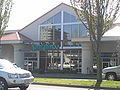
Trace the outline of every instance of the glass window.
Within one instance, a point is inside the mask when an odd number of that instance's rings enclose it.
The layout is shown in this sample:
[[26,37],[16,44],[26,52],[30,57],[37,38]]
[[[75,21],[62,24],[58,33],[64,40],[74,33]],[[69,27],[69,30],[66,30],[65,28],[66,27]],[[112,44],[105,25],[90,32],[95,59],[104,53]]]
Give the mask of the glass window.
[[79,72],[81,71],[81,50],[65,50],[64,53],[64,61],[63,68],[66,68],[64,66],[68,65],[67,66],[67,68],[71,70],[73,70]]
[[54,18],[52,17],[49,19],[48,19],[46,23],[49,24],[53,24],[54,22]]
[[75,24],[73,25],[64,25],[64,39],[67,40],[71,40],[71,38],[78,38],[79,36],[79,24]]
[[81,46],[75,43],[72,43],[68,42],[72,39],[70,38],[77,38],[87,36],[87,31],[84,25],[82,24],[72,24],[70,25],[64,25],[64,28],[63,37],[66,42],[64,42],[64,45],[69,45],[73,46],[71,45],[76,46],[76,45]]
[[61,27],[59,26],[53,26],[52,30],[53,28],[53,40],[61,40]]
[[37,57],[37,54],[35,53],[24,53],[24,57]]
[[78,29],[79,25],[77,24],[73,25],[72,24],[71,34],[71,38],[78,38],[79,36],[79,27]]
[[40,40],[43,41],[49,41],[47,40],[52,41],[56,40],[54,41],[61,40],[61,26],[59,25],[54,25],[52,26],[41,26],[40,31]]
[[63,21],[64,23],[77,22],[76,16],[74,16],[66,12],[65,11],[63,17],[64,17]]
[[57,24],[61,23],[61,12],[58,13],[52,17],[50,18],[46,21],[41,24]]
[[69,46],[69,47],[73,46],[71,41],[66,41],[62,44],[65,46]]
[[63,36],[64,40],[70,40],[71,38],[71,27],[72,29],[71,25],[64,25],[64,29]]
[[82,24],[80,24],[79,27],[79,37],[82,37],[87,36],[88,31],[87,31],[86,27]]
[[61,13],[59,13],[55,15],[54,18],[54,24],[62,23],[61,22]]

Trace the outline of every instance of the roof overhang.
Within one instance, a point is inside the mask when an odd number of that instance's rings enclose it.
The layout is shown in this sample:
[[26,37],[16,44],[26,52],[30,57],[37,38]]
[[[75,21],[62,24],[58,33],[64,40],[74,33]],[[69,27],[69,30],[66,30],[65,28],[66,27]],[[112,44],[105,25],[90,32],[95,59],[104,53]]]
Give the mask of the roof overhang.
[[23,41],[17,40],[2,40],[1,42],[0,40],[0,44],[18,44],[23,43]]
[[[120,40],[120,36],[104,36],[102,39],[103,42],[107,42],[110,41],[108,42],[112,41],[110,42],[115,41],[119,41]],[[81,43],[86,42],[90,42],[90,38],[88,37],[82,37],[80,38],[72,38],[72,40],[70,41],[75,42],[80,42]]]

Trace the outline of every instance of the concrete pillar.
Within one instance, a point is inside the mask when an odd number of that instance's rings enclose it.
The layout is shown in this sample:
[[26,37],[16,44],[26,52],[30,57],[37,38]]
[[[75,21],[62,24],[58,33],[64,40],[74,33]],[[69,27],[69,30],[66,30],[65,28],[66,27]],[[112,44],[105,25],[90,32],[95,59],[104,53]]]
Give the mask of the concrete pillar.
[[22,68],[24,68],[24,53],[25,52],[21,51],[23,47],[23,45],[17,44],[12,46],[14,47],[14,62],[15,63]]
[[2,45],[0,45],[0,58],[3,58],[2,55],[3,57],[2,52]]
[[90,43],[82,43],[82,73],[85,74],[89,74],[93,72],[93,59],[92,46],[91,48]]
[[37,51],[37,66],[38,70],[40,66],[40,53],[41,52]]
[[63,51],[61,51],[61,66],[60,70],[63,70]]

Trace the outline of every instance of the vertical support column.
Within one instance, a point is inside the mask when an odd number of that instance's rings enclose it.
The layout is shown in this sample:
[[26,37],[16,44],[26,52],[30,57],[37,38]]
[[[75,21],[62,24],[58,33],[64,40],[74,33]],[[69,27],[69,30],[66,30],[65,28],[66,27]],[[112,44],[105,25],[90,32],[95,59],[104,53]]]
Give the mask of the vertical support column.
[[63,70],[63,51],[61,51],[61,66],[60,70]]
[[14,62],[15,63],[22,68],[24,68],[24,52],[20,50],[23,48],[23,45],[17,44],[12,46],[14,47]]
[[63,14],[64,14],[62,10],[61,12],[61,39],[62,41],[64,37],[63,32],[64,32],[63,27]]
[[82,73],[85,74],[89,74],[93,72],[93,55],[92,48],[90,44],[91,43],[82,43]]
[[63,49],[62,51],[63,47],[63,37],[64,39],[63,30],[63,11],[61,11],[61,65],[60,70],[63,70]]
[[40,54],[38,50],[37,52],[37,67],[39,70],[40,60]]
[[2,52],[2,45],[0,45],[0,58],[3,58],[2,55],[3,57]]

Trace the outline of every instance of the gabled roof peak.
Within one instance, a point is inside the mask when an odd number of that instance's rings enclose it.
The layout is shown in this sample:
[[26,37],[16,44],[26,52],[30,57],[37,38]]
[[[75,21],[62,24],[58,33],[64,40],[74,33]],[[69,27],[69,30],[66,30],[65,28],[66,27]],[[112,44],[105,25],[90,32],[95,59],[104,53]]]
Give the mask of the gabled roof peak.
[[20,31],[32,24],[36,21],[43,17],[58,7],[62,6],[61,7],[63,6],[61,5],[64,5],[68,7],[72,7],[71,6],[64,3],[61,3],[46,13],[36,19],[29,24],[22,28]]

